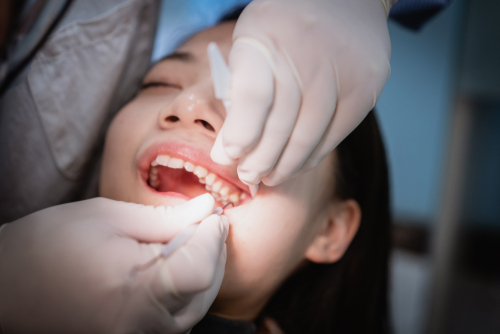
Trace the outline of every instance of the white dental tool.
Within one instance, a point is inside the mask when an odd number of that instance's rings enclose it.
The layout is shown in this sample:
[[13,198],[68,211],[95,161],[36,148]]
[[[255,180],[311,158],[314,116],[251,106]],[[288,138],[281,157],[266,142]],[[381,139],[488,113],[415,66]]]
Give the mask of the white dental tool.
[[[167,258],[173,253],[180,247],[186,243],[194,234],[198,228],[198,224],[192,224],[187,227],[173,238],[164,246],[161,252],[146,263],[134,266],[129,273],[126,278],[127,282],[132,283],[134,280],[138,272],[143,271],[148,269],[152,266],[158,261],[162,258]],[[221,215],[226,207],[230,205],[234,207],[234,203],[230,202],[223,206],[224,207],[219,207],[213,210],[212,214]]]
[[[210,64],[213,84],[215,93],[215,97],[222,101],[227,113],[229,113],[230,108],[230,102],[229,98],[230,92],[230,84],[231,74],[230,70],[225,61],[222,55],[220,50],[215,42],[211,42],[207,48]],[[248,184],[248,186],[253,199],[256,195],[258,190],[259,185]]]

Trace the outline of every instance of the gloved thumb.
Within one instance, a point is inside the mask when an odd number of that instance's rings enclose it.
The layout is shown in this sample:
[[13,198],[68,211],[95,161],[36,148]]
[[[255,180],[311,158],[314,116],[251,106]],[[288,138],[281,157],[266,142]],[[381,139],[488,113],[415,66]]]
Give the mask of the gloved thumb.
[[172,294],[179,299],[183,297],[208,291],[211,296],[211,301],[207,306],[207,310],[217,293],[223,278],[226,256],[225,243],[229,230],[229,225],[227,217],[214,214],[203,220],[198,226],[192,237],[169,257],[161,260],[159,269],[152,282],[153,292],[160,302],[165,302],[165,293]]
[[211,214],[214,208],[215,200],[210,194],[206,193],[187,202],[176,206],[170,207],[159,206],[159,207],[139,205],[139,204],[112,201],[108,201],[111,216],[109,220],[112,225],[128,236],[142,242],[153,243],[163,243],[168,241],[189,225],[200,222]]

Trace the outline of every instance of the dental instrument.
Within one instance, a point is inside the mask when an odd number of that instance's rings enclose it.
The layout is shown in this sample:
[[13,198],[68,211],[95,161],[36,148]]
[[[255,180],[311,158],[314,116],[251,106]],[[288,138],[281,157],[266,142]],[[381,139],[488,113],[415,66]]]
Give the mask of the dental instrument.
[[[211,42],[208,46],[207,50],[209,58],[213,84],[215,93],[215,97],[221,100],[225,108],[227,113],[229,113],[230,101],[229,97],[230,91],[230,85],[231,73],[229,68],[225,62],[220,50],[215,42]],[[243,182],[248,185],[252,199],[257,195],[259,184],[248,184]]]
[[[138,272],[147,270],[148,269],[161,259],[166,259],[179,248],[187,242],[194,234],[198,228],[198,224],[192,224],[187,227],[168,242],[163,248],[161,252],[146,263],[137,265],[133,267],[126,277],[126,281],[130,284],[133,282]],[[230,202],[222,207],[218,207],[214,209],[212,213],[221,216],[223,213],[224,209],[230,205],[234,206],[234,202]]]
[[255,197],[258,191],[259,186],[258,184],[254,185],[250,184],[248,185],[251,195],[252,198],[256,198]]

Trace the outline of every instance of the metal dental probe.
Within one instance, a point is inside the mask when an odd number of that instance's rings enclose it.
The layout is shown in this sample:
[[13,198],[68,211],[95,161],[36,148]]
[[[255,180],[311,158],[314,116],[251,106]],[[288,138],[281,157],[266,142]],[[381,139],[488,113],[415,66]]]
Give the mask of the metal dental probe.
[[[167,243],[159,254],[147,262],[143,264],[135,265],[131,270],[127,276],[125,280],[129,283],[133,282],[138,272],[147,270],[152,266],[158,261],[163,258],[167,258],[180,247],[186,243],[194,234],[199,224],[192,224],[187,227],[173,238]],[[223,206],[224,207],[219,207],[213,210],[212,214],[222,215],[224,209],[230,205],[234,206],[234,202],[230,202]]]

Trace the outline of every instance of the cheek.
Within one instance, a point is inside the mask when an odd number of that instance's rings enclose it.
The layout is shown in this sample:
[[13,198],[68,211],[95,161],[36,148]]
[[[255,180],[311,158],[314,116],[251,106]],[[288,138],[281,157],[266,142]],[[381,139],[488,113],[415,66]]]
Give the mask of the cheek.
[[308,202],[301,198],[286,196],[276,192],[262,187],[257,198],[247,205],[228,210],[227,215],[231,224],[231,230],[227,241],[228,253],[226,272],[221,290],[220,297],[231,295],[233,297],[240,295],[272,292],[302,261],[310,239],[309,230],[309,217]]
[[137,170],[135,155],[140,144],[156,125],[156,113],[148,112],[139,103],[133,102],[123,108],[113,120],[107,132],[101,170],[100,187],[100,195],[109,198],[120,200],[129,200],[125,196],[133,192],[129,189],[131,182],[135,177]]
[[323,165],[310,172],[291,180],[277,187],[271,188],[261,185],[258,196],[251,202],[245,205],[225,211],[231,224],[231,228],[227,243],[228,251],[228,257],[225,276],[219,297],[253,295],[271,293],[304,261],[306,252],[319,230],[322,221],[318,219],[329,197],[332,186],[331,182],[332,166],[328,160]]

